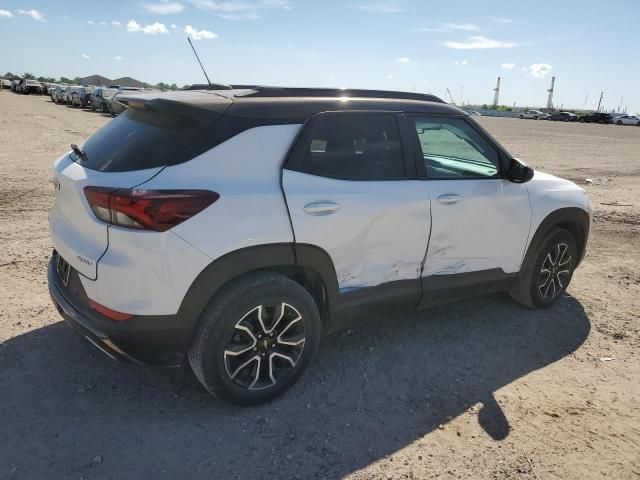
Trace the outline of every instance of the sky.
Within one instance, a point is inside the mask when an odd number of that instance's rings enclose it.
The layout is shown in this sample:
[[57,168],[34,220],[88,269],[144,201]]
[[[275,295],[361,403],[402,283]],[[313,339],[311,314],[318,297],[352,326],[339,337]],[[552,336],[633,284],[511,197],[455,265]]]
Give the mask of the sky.
[[551,77],[556,76],[554,105],[565,108],[596,108],[602,91],[606,110],[628,107],[629,113],[640,113],[640,54],[639,50],[640,0],[540,0],[534,1],[492,0],[343,0],[113,0],[103,3],[72,0],[0,0],[0,74],[32,72],[37,76],[71,77],[99,74],[112,78],[128,76],[150,83],[202,84],[205,80],[186,40],[190,35],[213,82],[311,87],[370,88],[433,93],[449,101],[448,88],[455,103],[492,104],[497,77],[501,76],[500,105],[545,106]]

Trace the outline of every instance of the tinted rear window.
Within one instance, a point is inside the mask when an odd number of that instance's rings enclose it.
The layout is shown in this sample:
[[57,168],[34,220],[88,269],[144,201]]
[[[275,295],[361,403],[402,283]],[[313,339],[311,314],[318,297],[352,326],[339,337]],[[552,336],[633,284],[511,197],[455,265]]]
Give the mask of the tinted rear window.
[[72,153],[72,158],[86,168],[107,172],[132,171],[178,164],[189,160],[211,148],[206,132],[222,114],[208,110],[204,118],[198,118],[172,111],[129,108],[93,135],[82,147],[84,154],[80,160]]

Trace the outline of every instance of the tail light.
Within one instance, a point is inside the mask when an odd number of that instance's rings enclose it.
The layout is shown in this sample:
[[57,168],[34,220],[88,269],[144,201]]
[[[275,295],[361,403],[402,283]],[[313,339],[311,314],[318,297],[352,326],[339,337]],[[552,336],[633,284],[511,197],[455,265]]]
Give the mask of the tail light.
[[164,190],[120,189],[88,186],[84,188],[84,192],[90,206],[97,218],[105,222],[122,227],[142,230],[165,231],[172,228],[200,212],[216,201],[219,197],[218,193],[205,190]]
[[89,304],[90,308],[96,311],[106,317],[114,321],[126,321],[132,319],[133,315],[131,314],[120,312],[110,309],[92,300],[89,300]]

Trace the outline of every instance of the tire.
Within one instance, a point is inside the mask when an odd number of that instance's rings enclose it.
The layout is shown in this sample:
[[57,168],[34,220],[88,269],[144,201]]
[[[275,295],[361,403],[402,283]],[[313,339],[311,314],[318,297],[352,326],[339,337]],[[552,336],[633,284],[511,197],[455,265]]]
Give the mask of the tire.
[[620,120],[619,119],[616,123],[618,124],[616,125],[622,125],[622,121]]
[[[546,233],[537,250],[532,256],[527,255],[523,268],[518,276],[517,283],[509,293],[513,300],[532,309],[540,309],[550,307],[561,297],[570,283],[575,267],[577,259],[577,249],[575,240],[572,234],[566,230],[555,227]],[[548,277],[542,270],[549,271]]]
[[524,119],[524,116],[523,115],[519,115],[519,119]]
[[95,105],[92,103],[91,107],[91,111],[94,112],[96,111]]
[[[252,405],[271,401],[291,387],[306,369],[318,347],[321,331],[320,317],[316,303],[307,290],[289,278],[277,273],[267,272],[256,272],[244,276],[223,287],[215,296],[203,313],[188,355],[189,362],[195,375],[207,390],[214,396],[228,402],[241,405]],[[233,354],[227,352],[241,352]]]
[[581,123],[585,123],[585,119],[584,118],[580,118],[579,121]]

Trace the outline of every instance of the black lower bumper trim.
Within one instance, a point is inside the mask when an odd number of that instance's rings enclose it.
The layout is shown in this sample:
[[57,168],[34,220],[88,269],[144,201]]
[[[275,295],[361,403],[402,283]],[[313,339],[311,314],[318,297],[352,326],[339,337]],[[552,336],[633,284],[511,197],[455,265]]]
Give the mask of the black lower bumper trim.
[[65,321],[79,334],[110,357],[115,359],[150,365],[173,366],[181,365],[186,357],[186,353],[191,339],[192,331],[181,322],[179,315],[159,316],[135,316],[130,320],[122,322],[115,322],[89,309],[87,298],[77,273],[73,272],[69,287],[65,287],[56,271],[54,258],[48,265],[48,280],[50,295],[54,305]]

